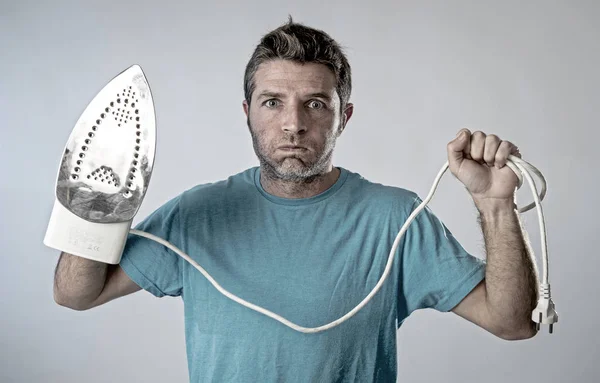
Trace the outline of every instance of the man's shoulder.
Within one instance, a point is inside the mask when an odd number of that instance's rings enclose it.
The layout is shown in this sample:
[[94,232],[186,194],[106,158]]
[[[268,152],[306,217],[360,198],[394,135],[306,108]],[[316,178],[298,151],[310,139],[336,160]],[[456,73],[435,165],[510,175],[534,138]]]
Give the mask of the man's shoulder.
[[419,201],[419,197],[417,193],[409,189],[384,183],[369,179],[358,173],[346,169],[351,177],[354,181],[353,183],[355,190],[352,192],[359,198],[365,198],[385,204],[394,203],[395,206],[406,205],[410,208],[416,201]]
[[241,195],[252,191],[254,187],[254,175],[257,167],[251,167],[231,175],[226,178],[216,180],[197,184],[187,189],[180,194],[180,199],[185,202],[195,204],[202,201],[209,202],[214,202],[224,198],[229,198]]

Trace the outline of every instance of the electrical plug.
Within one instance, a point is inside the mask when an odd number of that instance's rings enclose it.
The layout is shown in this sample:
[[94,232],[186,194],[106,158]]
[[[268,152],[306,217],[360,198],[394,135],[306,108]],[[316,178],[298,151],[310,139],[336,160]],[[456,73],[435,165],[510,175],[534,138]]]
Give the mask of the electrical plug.
[[539,331],[541,324],[549,324],[549,333],[553,334],[553,324],[558,322],[558,315],[555,310],[555,305],[551,298],[550,289],[550,284],[543,283],[540,287],[541,293],[537,306],[532,313],[532,319],[536,324],[536,330]]

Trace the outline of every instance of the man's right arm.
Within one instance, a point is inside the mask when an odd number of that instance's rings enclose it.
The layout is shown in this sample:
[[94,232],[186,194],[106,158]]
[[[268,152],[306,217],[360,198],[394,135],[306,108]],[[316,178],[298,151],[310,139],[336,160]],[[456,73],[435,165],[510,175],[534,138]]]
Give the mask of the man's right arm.
[[141,287],[131,280],[118,264],[114,265],[96,261],[62,252],[55,271],[54,286],[54,301],[60,305],[76,310],[87,310],[123,296],[139,291]]

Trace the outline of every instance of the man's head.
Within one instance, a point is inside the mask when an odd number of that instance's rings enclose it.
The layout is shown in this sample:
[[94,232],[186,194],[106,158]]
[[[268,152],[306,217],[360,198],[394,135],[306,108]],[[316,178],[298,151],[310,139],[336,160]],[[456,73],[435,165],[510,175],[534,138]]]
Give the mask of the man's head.
[[[352,114],[353,106],[349,101],[351,90],[351,74],[348,62],[339,45],[324,32],[295,23],[290,18],[288,23],[265,35],[256,48],[246,68],[244,83],[245,100],[243,104],[255,151],[263,169],[270,178],[292,181],[308,181],[330,170],[333,151],[335,143]],[[300,149],[285,149],[284,146],[296,146]]]

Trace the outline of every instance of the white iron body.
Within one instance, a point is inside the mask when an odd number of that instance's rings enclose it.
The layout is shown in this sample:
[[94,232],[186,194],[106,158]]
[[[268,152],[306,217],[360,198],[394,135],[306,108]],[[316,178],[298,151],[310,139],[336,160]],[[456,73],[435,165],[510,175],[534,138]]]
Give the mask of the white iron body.
[[74,255],[109,264],[119,264],[131,226],[132,220],[118,223],[93,223],[85,220],[75,215],[62,205],[59,201],[55,201],[50,220],[44,240],[44,245]]
[[152,95],[146,78],[138,65],[133,65],[110,81],[89,104],[78,120],[65,147],[57,176],[55,201],[44,241],[45,245],[67,253],[110,264],[119,264],[133,219],[139,208],[144,197],[149,183],[154,161],[156,141],[156,121]]

